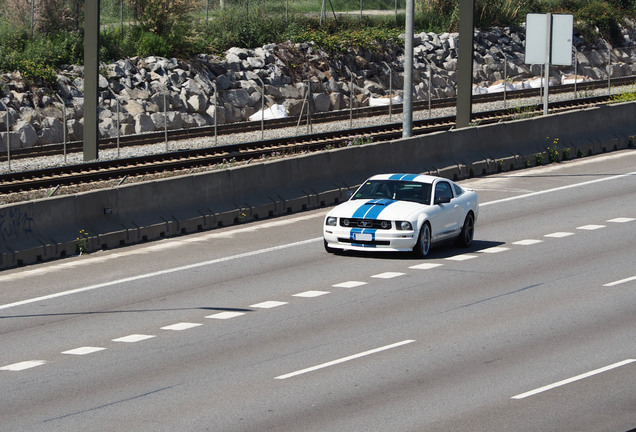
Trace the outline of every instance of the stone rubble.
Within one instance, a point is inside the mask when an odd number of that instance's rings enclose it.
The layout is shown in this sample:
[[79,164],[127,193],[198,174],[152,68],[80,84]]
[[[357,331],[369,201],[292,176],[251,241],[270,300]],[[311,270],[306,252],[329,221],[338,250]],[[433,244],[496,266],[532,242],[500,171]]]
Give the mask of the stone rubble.
[[[294,44],[288,42],[251,49],[231,48],[223,58],[202,54],[192,61],[154,57],[125,59],[109,64],[102,64],[99,80],[99,133],[102,138],[141,133],[209,125],[218,124],[247,121],[261,110],[276,106],[288,116],[297,117],[305,107],[307,97],[313,113],[379,104],[382,98],[400,100],[403,84],[404,52],[398,45],[384,47],[380,53],[352,50],[345,56],[331,57],[311,43]],[[27,87],[18,72],[0,75],[0,152],[7,152],[7,113],[11,149],[23,148],[83,139],[83,67],[70,65],[59,72],[54,90]],[[541,65],[524,65],[524,28],[503,28],[475,32],[473,94],[540,86]],[[458,35],[454,33],[422,33],[414,36],[414,100],[454,97],[457,80],[457,55]],[[573,77],[574,67],[550,67],[550,84],[557,84],[576,81],[607,79],[608,70],[612,78],[636,74],[636,54],[633,31],[624,30],[623,48],[612,48],[603,40],[590,45],[575,35],[573,43],[577,53],[577,76]],[[606,63],[611,51],[611,67]],[[429,89],[428,67],[431,73]]]

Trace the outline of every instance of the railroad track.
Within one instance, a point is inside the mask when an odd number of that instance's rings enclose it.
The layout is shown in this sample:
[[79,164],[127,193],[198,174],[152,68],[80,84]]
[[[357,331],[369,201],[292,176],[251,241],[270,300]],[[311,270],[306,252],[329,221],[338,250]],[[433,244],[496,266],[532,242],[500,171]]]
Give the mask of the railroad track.
[[[98,144],[100,149],[136,146],[159,143],[166,140],[175,141],[214,136],[215,132],[219,136],[239,133],[261,131],[261,121],[251,121],[229,124],[183,129],[124,136],[120,137],[118,144],[116,138],[100,139]],[[355,108],[351,111],[347,110],[334,111],[312,114],[308,120],[306,116],[299,118],[288,118],[268,120],[264,121],[267,130],[289,127],[294,127],[299,125],[306,126],[308,121],[312,124],[323,123],[346,120],[351,117],[356,119],[384,115],[388,114],[388,106]],[[16,149],[11,151],[11,159],[19,159],[40,156],[60,155],[65,151],[69,153],[83,152],[83,142],[77,141],[63,144],[53,144],[24,149]],[[456,106],[456,98],[447,98],[428,101],[416,101],[413,105],[413,111],[419,111]],[[542,93],[540,89],[524,89],[506,93],[508,100],[514,100],[538,96]],[[577,92],[584,92],[608,87],[607,81],[590,81],[577,84]],[[473,104],[503,101],[503,92],[473,96]],[[636,83],[636,76],[631,76],[612,80],[612,85],[617,86],[630,85]],[[574,92],[574,84],[550,87],[550,94]],[[402,112],[402,104],[392,106],[392,113],[398,114]],[[7,161],[7,155],[4,153],[0,155],[0,162]]]
[[[165,172],[187,170],[221,164],[247,162],[269,157],[313,152],[343,146],[346,140],[357,135],[369,135],[375,142],[402,138],[402,122],[376,126],[268,140],[198,149],[186,150],[114,160],[94,162],[30,171],[8,173],[0,175],[0,194],[30,191],[118,179],[135,176]],[[448,130],[455,126],[455,116],[413,121],[413,135],[421,135],[438,131]],[[550,111],[555,112],[605,103],[610,96],[603,96],[550,103]],[[483,124],[498,122],[513,118],[518,114],[515,110],[508,109],[473,113],[473,121]],[[542,111],[543,105],[524,107],[524,114]]]

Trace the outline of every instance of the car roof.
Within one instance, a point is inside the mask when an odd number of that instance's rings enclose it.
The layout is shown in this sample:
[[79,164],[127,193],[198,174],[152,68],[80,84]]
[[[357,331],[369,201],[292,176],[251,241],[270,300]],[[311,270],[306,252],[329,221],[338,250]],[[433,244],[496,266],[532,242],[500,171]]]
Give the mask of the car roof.
[[367,180],[394,180],[411,181],[423,183],[432,184],[436,179],[440,179],[440,177],[428,175],[420,174],[391,173],[393,174],[381,174],[372,176]]

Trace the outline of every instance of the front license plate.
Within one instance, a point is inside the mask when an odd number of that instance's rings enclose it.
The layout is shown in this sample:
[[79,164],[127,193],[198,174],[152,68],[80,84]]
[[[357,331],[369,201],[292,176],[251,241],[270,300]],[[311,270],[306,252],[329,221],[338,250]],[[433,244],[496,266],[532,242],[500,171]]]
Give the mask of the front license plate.
[[363,241],[369,241],[373,240],[373,238],[371,234],[365,233],[355,233],[353,234],[353,238],[354,240]]

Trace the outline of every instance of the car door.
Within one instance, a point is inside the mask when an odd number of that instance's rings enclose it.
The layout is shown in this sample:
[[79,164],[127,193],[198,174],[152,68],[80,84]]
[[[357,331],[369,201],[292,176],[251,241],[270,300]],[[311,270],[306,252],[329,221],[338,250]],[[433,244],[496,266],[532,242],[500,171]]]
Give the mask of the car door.
[[439,219],[433,224],[438,227],[437,230],[433,226],[433,235],[438,239],[446,238],[456,235],[461,227],[460,223],[461,213],[461,208],[454,195],[454,191],[450,182],[445,180],[438,180],[434,186],[434,192],[433,201],[434,205],[439,207],[439,211],[435,217]]

